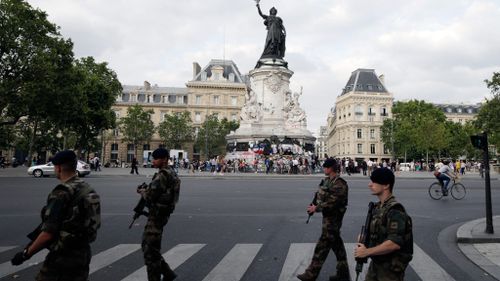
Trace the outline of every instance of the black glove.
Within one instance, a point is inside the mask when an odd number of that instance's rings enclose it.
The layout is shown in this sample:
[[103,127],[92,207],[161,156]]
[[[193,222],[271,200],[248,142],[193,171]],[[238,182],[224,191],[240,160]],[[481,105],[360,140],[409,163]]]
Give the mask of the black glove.
[[12,265],[17,266],[22,264],[22,263],[30,258],[27,254],[27,252],[28,251],[24,250],[21,252],[16,253],[14,257],[13,257],[11,261]]

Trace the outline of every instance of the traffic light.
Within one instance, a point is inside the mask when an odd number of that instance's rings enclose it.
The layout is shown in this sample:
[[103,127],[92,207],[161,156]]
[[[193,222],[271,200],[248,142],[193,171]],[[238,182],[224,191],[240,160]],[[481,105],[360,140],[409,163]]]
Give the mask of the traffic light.
[[476,135],[474,136],[470,136],[472,145],[477,148],[483,150],[485,150],[487,147],[487,139],[485,135]]

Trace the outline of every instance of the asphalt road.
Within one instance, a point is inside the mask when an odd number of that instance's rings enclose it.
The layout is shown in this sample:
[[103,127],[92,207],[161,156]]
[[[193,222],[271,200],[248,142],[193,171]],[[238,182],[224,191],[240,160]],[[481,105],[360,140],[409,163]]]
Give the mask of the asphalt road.
[[[250,255],[246,269],[239,268],[243,261],[229,271],[242,271],[241,277],[232,277],[236,280],[254,281],[259,280],[279,280],[285,265],[294,255],[287,253],[294,247],[311,247],[320,235],[321,214],[316,214],[309,224],[305,224],[307,217],[305,211],[319,182],[318,178],[282,180],[262,177],[250,179],[183,178],[180,201],[165,230],[163,247],[166,251],[182,244],[198,247],[176,270],[179,276],[178,280],[217,280],[213,271],[225,265],[231,267],[231,262]],[[423,265],[407,268],[406,280],[423,280],[422,269],[440,267],[453,280],[494,280],[465,258],[459,250],[454,240],[457,227],[462,223],[485,215],[483,182],[474,179],[464,180],[468,193],[463,200],[457,201],[450,197],[437,201],[431,199],[427,192],[430,180],[398,179],[395,188],[395,196],[402,202],[413,219],[414,242],[422,251]],[[92,246],[94,254],[123,247],[131,250],[98,268],[91,276],[91,280],[122,280],[143,266],[141,251],[135,249],[140,245],[142,229],[145,221],[142,217],[131,230],[127,230],[138,197],[134,187],[151,178],[126,176],[92,177],[85,178],[101,194],[102,206],[102,226],[97,240]],[[12,255],[28,242],[26,236],[39,222],[39,212],[49,192],[57,182],[55,178],[5,177],[0,179],[0,222],[1,228],[0,247],[17,246],[0,252],[0,277]],[[367,188],[368,179],[349,179],[349,204],[342,228],[342,236],[346,244],[352,245],[364,221],[369,201],[376,201]],[[40,264],[6,275],[1,280],[32,280]],[[318,280],[326,280],[335,270],[335,256],[331,253]],[[500,211],[494,204],[500,201],[499,182],[493,180],[493,214],[498,215]],[[232,280],[225,276],[222,280]]]

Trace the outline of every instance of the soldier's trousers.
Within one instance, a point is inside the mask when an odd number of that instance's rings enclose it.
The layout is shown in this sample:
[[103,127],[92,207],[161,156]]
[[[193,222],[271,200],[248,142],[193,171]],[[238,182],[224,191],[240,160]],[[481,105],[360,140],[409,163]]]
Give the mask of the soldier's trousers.
[[87,281],[89,273],[89,266],[91,258],[91,253],[90,246],[86,245],[85,247],[77,249],[52,251],[48,254],[35,280],[38,281]]
[[161,255],[161,242],[162,238],[163,228],[168,221],[168,217],[163,219],[156,219],[149,217],[144,230],[142,242],[142,248],[145,264],[147,269],[148,281],[160,281],[162,275],[166,275],[172,271]]
[[366,276],[365,281],[404,281],[404,275],[405,271],[395,271],[391,269],[391,263],[375,263],[371,260]]
[[340,235],[340,230],[342,223],[343,215],[339,216],[333,217],[323,217],[322,229],[322,233],[316,245],[311,263],[308,268],[307,271],[311,272],[314,276],[318,276],[322,266],[331,250],[335,253],[337,261],[337,274],[344,275],[349,274],[346,252],[343,241]]

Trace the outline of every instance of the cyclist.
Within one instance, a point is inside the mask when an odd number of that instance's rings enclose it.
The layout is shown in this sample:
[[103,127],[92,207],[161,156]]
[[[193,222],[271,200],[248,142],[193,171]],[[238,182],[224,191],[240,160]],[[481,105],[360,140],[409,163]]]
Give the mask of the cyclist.
[[452,178],[456,178],[456,176],[452,169],[449,165],[450,161],[445,160],[444,162],[443,160],[443,165],[438,165],[442,163],[437,164],[439,167],[434,174],[436,178],[440,183],[442,187],[442,191],[444,197],[448,195],[448,188],[447,190],[448,185]]

